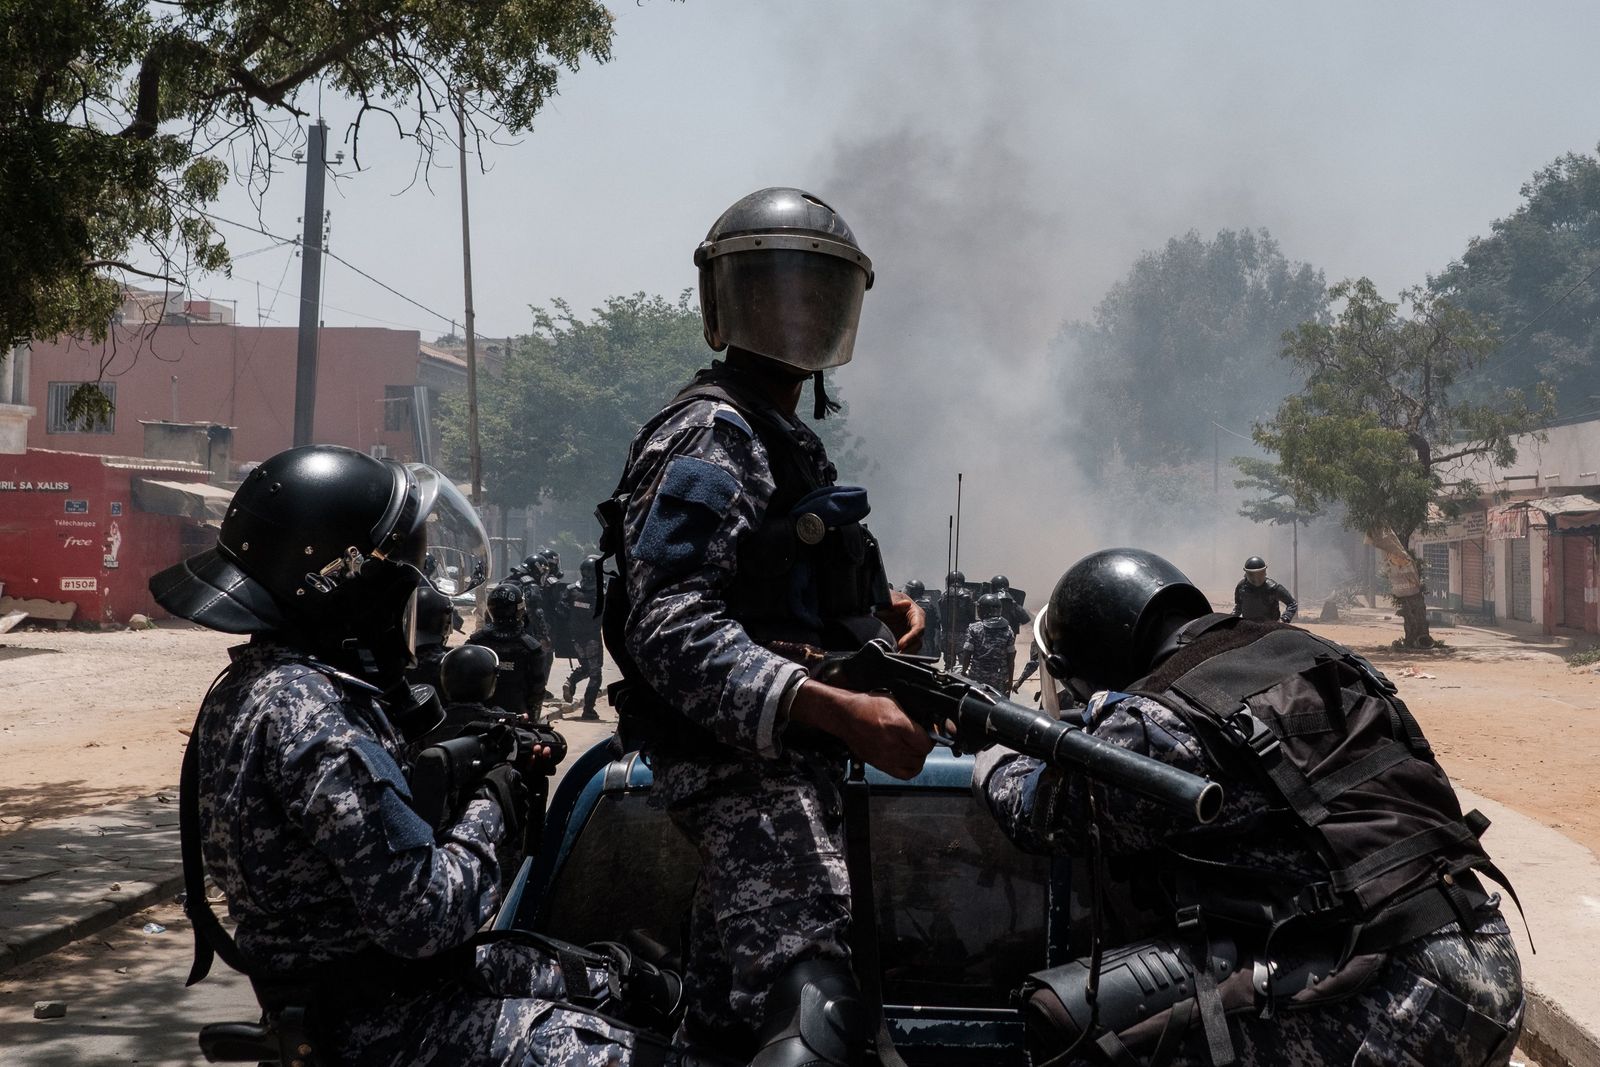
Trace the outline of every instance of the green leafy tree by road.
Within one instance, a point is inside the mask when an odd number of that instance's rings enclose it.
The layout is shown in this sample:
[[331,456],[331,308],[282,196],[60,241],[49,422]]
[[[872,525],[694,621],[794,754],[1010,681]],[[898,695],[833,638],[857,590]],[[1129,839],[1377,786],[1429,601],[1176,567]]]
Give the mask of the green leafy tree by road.
[[[452,107],[462,100],[472,133],[527,130],[561,74],[585,58],[608,60],[613,20],[600,0],[530,3],[508,0],[163,0],[0,0],[0,214],[0,343],[0,354],[31,338],[73,333],[104,341],[125,281],[148,278],[180,289],[190,272],[225,270],[228,252],[205,210],[231,176],[264,190],[277,159],[287,159],[297,140],[303,93],[315,83],[359,102],[359,112],[344,134],[358,164],[364,120],[376,115],[384,126],[416,141],[425,168],[436,143],[455,135]],[[96,388],[76,398],[76,413],[91,415],[109,406]]]
[[1056,343],[1055,354],[1068,422],[1076,429],[1075,452],[1096,467],[1116,452],[1135,468],[1178,463],[1212,455],[1214,423],[1243,428],[1266,416],[1301,383],[1294,366],[1276,358],[1280,335],[1302,321],[1322,321],[1327,303],[1322,272],[1287,259],[1267,230],[1224,230],[1208,241],[1192,231],[1139,258],[1129,273],[1109,290],[1089,322],[1067,323]]
[[1463,256],[1430,281],[1431,292],[1495,324],[1504,344],[1477,377],[1486,394],[1500,388],[1528,389],[1547,381],[1557,388],[1559,415],[1591,410],[1600,388],[1600,255],[1600,156],[1568,153],[1543,168],[1521,187],[1522,202],[1510,216],[1493,222],[1489,236],[1473,238]]
[[[535,332],[514,342],[501,374],[480,379],[479,418],[486,500],[507,509],[542,505],[547,512],[543,537],[579,545],[593,544],[595,504],[612,492],[625,462],[628,446],[639,427],[716,355],[705,345],[698,308],[687,289],[674,300],[640,293],[609,298],[585,320],[561,300],[534,310]],[[815,427],[843,470],[859,470],[863,456],[845,421],[846,409]],[[467,467],[464,397],[446,398],[447,419],[442,436],[446,463],[459,472]]]
[[1478,492],[1468,466],[1485,456],[1501,466],[1515,460],[1514,436],[1538,429],[1550,416],[1550,395],[1507,391],[1490,403],[1462,398],[1461,381],[1495,351],[1492,330],[1467,312],[1416,288],[1400,295],[1408,311],[1382,298],[1371,281],[1364,278],[1335,285],[1328,295],[1341,309],[1333,322],[1309,321],[1285,337],[1283,355],[1305,374],[1305,388],[1282,403],[1273,419],[1255,429],[1256,441],[1277,457],[1279,472],[1300,507],[1336,500],[1344,506],[1346,526],[1363,532],[1384,556],[1409,646],[1431,645],[1418,569],[1406,546],[1428,521],[1431,505],[1450,518]]

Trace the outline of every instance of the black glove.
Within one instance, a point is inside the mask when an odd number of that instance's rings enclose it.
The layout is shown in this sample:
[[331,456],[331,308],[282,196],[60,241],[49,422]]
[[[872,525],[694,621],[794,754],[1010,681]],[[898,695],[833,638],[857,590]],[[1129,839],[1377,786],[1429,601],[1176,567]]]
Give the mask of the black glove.
[[619,942],[600,942],[587,946],[588,951],[608,957],[608,997],[605,1010],[631,1024],[645,1029],[669,1032],[677,1026],[682,1005],[682,981],[676,972],[657,967]]
[[485,773],[476,793],[477,797],[485,797],[494,801],[500,810],[506,825],[506,842],[521,843],[531,815],[532,798],[529,790],[520,773],[509,764],[500,764]]
[[[535,724],[520,731],[522,743],[528,746],[529,751],[527,756],[529,769],[534,773],[548,776],[553,774],[568,754],[568,747],[563,735],[551,727],[540,724]],[[551,749],[549,757],[534,758],[530,755],[533,746],[547,746]]]

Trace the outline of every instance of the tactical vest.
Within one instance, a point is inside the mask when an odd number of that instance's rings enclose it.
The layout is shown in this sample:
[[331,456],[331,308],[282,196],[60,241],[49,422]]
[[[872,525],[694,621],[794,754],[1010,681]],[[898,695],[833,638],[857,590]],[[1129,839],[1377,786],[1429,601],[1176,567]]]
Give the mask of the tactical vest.
[[[1223,1015],[1238,1011],[1272,1011],[1273,999],[1308,1005],[1353,994],[1390,950],[1456,921],[1470,933],[1494,913],[1476,871],[1514,892],[1478,841],[1490,822],[1476,810],[1464,815],[1452,786],[1394,685],[1363,657],[1301,629],[1216,614],[1197,619],[1180,633],[1178,649],[1154,673],[1128,687],[1129,693],[1157,700],[1186,723],[1212,763],[1235,778],[1258,785],[1274,803],[1266,825],[1191,830],[1139,865],[1155,864],[1177,910],[1171,935],[1130,945],[1126,951],[1041,972],[1031,978],[1030,1024],[1081,1033],[1103,970],[1095,1045],[1112,1062],[1136,1062],[1125,1047],[1160,1043],[1150,1063],[1166,1063],[1189,1019],[1199,1015],[1213,1065],[1231,1064],[1234,1054]],[[1325,867],[1326,874],[1310,878],[1238,859],[1274,832],[1295,836]],[[1175,982],[1153,998],[1139,974],[1168,972]]]
[[[823,651],[851,651],[889,633],[873,613],[891,601],[877,541],[858,521],[829,527],[814,514],[796,508],[811,493],[833,486],[837,476],[831,464],[821,473],[803,443],[808,431],[774,406],[725,365],[719,365],[699,373],[636,437],[640,448],[663,423],[692,402],[711,400],[729,405],[745,419],[766,451],[775,487],[759,526],[745,535],[737,546],[737,569],[724,591],[728,612],[756,643],[801,662]],[[706,730],[675,709],[670,698],[653,692],[625,647],[626,627],[631,607],[623,529],[635,456],[630,453],[628,471],[612,497],[599,506],[601,555],[618,560],[618,570],[607,578],[602,599],[603,637],[623,677],[607,691],[619,714],[619,736],[625,748],[661,752],[692,752],[701,756],[727,750]]]

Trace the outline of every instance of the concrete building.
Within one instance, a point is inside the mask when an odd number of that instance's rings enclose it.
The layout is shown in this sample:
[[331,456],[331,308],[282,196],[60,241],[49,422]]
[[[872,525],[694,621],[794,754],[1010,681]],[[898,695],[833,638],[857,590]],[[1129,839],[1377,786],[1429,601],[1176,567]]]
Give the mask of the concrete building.
[[[28,425],[27,447],[111,455],[141,455],[145,422],[218,424],[233,428],[233,459],[240,462],[258,461],[292,445],[297,332],[293,327],[241,327],[231,322],[227,306],[192,300],[181,317],[167,313],[159,324],[116,324],[103,345],[69,337],[32,345],[31,370],[24,377],[26,403],[39,413]],[[446,393],[465,390],[465,360],[450,351],[421,344],[417,331],[362,327],[324,327],[320,334],[314,439],[400,460],[438,462],[439,400]],[[108,424],[92,426],[68,418],[66,402],[77,385],[99,380],[117,409]]]
[[1413,543],[1422,558],[1431,602],[1494,622],[1522,623],[1546,632],[1600,632],[1600,598],[1597,594],[1596,538],[1600,533],[1600,421],[1588,420],[1551,427],[1542,441],[1530,435],[1517,439],[1517,461],[1505,467],[1481,460],[1458,474],[1478,484],[1480,496],[1454,521],[1423,532]]

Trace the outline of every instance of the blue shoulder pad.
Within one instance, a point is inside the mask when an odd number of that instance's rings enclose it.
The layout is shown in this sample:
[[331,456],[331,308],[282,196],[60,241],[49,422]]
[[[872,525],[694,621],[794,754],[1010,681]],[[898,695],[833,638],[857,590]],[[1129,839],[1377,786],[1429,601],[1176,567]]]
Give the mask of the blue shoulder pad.
[[351,742],[352,755],[380,785],[378,797],[378,817],[391,852],[397,853],[433,844],[434,830],[410,806],[411,791],[399,765],[382,745],[370,738],[357,738]]
[[738,411],[725,405],[719,405],[714,414],[714,421],[720,422],[738,429],[747,439],[755,436],[753,429]]
[[724,468],[692,456],[680,456],[671,460],[665,470],[633,554],[640,560],[667,569],[676,569],[703,557],[724,516],[739,496],[740,486],[736,478]]

